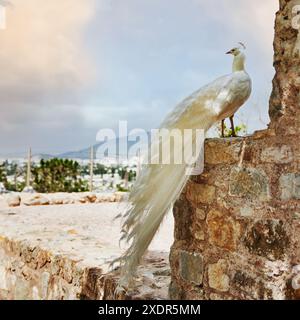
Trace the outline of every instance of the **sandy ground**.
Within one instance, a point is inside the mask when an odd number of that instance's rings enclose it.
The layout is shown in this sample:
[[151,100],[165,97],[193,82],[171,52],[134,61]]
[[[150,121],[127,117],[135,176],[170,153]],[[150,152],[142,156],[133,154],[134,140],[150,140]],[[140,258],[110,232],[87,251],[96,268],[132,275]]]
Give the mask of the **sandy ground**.
[[[8,208],[4,196],[0,196],[0,235],[15,239],[28,241],[31,245],[36,245],[49,250],[57,254],[62,254],[67,255],[77,261],[81,261],[85,265],[93,266],[106,265],[108,261],[119,256],[124,250],[124,246],[119,248],[120,226],[120,220],[114,221],[114,217],[119,213],[124,211],[126,203],[79,204],[71,205],[42,206],[32,207],[23,206],[15,208]],[[173,241],[173,218],[171,212],[166,218],[158,233],[150,247],[151,250],[168,252]]]

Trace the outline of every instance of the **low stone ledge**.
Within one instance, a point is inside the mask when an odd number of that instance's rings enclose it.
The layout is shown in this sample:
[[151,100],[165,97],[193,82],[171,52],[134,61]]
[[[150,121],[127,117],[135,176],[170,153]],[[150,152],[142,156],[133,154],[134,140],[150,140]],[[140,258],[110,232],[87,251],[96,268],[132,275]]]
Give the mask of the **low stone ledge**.
[[110,261],[122,254],[124,249],[118,247],[119,228],[118,223],[112,221],[114,215],[125,208],[121,204],[104,204],[59,206],[51,207],[22,207],[0,210],[0,300],[37,300],[118,299],[166,299],[168,295],[168,288],[170,280],[170,272],[167,252],[149,251],[143,263],[138,270],[138,278],[135,288],[125,294],[115,296],[116,283],[118,279],[118,270],[111,272],[109,265]]
[[167,254],[157,253],[152,252],[145,259],[144,263],[139,269],[139,273],[140,279],[137,283],[135,289],[126,293],[116,295],[115,291],[118,278],[118,272],[107,273],[107,271],[98,267],[89,267],[82,264],[78,261],[32,246],[28,243],[15,241],[4,237],[0,237],[0,300],[76,300],[80,299],[87,300],[105,300],[166,299],[170,276],[170,272],[168,266]]
[[0,203],[4,201],[4,205],[11,207],[26,206],[40,206],[59,205],[80,204],[103,203],[107,203],[122,202],[126,200],[129,194],[125,192],[105,193],[91,193],[87,192],[77,193],[55,193],[51,194],[29,193],[22,193],[12,192],[5,195],[1,196]]

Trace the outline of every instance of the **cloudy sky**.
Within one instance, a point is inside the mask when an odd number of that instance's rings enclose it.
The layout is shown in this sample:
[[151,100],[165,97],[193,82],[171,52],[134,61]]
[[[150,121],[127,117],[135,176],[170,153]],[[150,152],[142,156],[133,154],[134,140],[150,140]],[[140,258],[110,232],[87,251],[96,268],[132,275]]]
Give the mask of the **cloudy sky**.
[[272,49],[274,18],[279,3],[275,0],[137,0],[11,0],[13,5],[6,8],[6,30],[0,30],[0,154],[15,152],[22,153],[31,145],[35,153],[44,152],[55,153],[79,149],[95,142],[97,131],[102,128],[118,128],[118,120],[128,120],[129,128],[143,128],[147,130],[157,127],[165,116],[175,105],[192,92],[214,79],[231,71],[231,58],[223,53],[241,41],[247,45],[247,68],[254,82],[253,94],[247,105],[238,112],[237,122],[247,123],[249,132],[266,127],[268,120],[268,102],[273,74],[272,59],[273,53]]

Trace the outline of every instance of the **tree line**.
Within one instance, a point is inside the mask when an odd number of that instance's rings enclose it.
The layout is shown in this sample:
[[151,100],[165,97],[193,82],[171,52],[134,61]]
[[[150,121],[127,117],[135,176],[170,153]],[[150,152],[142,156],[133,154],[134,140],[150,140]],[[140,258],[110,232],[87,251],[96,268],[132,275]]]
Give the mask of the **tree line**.
[[[38,165],[32,164],[31,171],[31,183],[34,190],[40,193],[68,192],[84,192],[89,190],[89,185],[84,176],[89,174],[89,165],[85,165],[81,166],[77,161],[66,159],[61,159],[56,158],[48,160],[41,159]],[[18,166],[17,164],[10,164],[6,161],[0,165],[0,182],[2,182],[6,190],[20,192],[25,188],[25,182],[18,178],[26,176],[26,165],[22,166]],[[119,166],[113,167],[107,167],[101,164],[96,164],[94,167],[94,174],[103,177],[106,173],[113,177],[117,172],[121,179],[126,179],[129,183],[135,179],[136,173],[128,168]],[[8,176],[13,176],[13,179],[8,179]]]

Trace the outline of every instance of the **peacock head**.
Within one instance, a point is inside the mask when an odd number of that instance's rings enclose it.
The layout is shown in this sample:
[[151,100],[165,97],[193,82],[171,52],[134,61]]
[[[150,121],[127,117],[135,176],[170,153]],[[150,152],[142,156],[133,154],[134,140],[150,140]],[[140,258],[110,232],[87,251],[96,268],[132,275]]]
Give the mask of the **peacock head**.
[[238,56],[242,51],[243,50],[247,49],[246,48],[244,44],[240,42],[239,41],[240,47],[236,47],[225,53],[228,54],[232,54],[234,56]]

